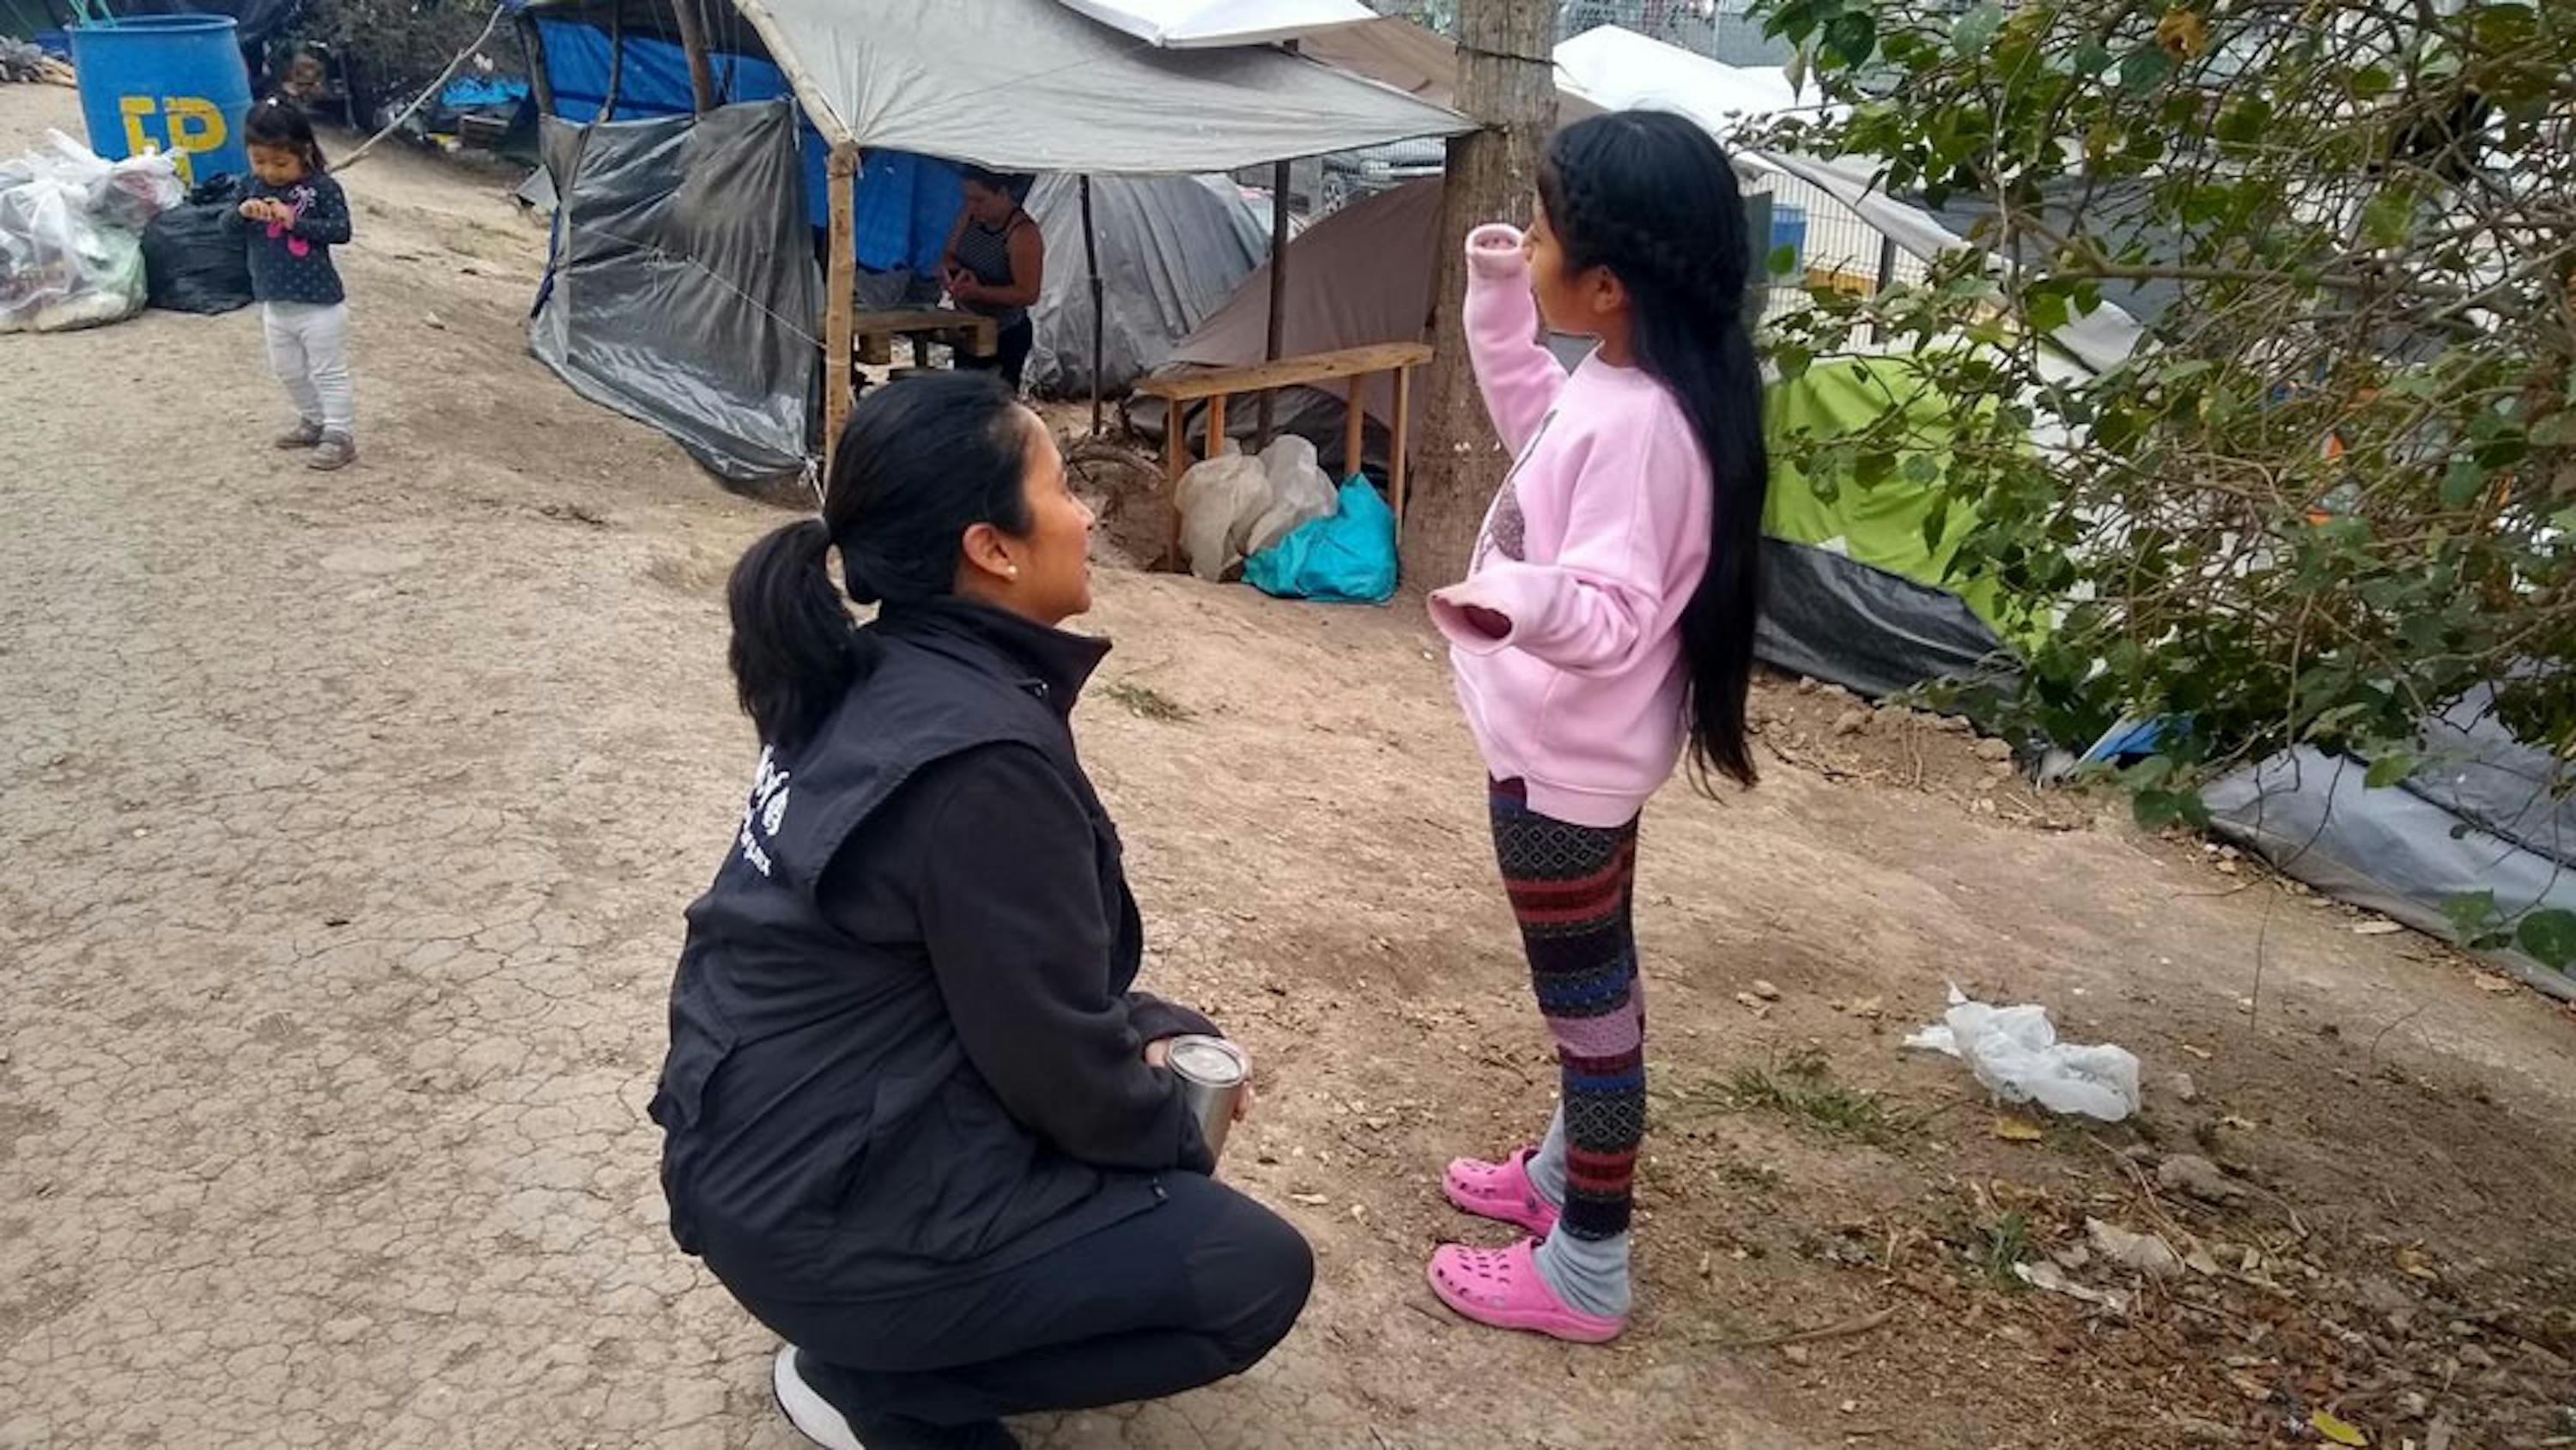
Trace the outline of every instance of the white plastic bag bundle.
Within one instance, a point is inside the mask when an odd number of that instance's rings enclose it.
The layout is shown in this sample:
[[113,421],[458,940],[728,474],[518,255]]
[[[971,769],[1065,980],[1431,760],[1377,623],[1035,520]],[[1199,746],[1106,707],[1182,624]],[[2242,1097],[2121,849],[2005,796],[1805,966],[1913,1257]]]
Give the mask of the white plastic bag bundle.
[[1183,556],[1194,575],[1209,582],[1219,582],[1247,556],[1246,545],[1253,525],[1270,507],[1273,491],[1260,459],[1245,456],[1230,439],[1220,455],[1197,464],[1184,474],[1177,491],[1177,506],[1181,517],[1180,540]]
[[1308,522],[1331,516],[1336,510],[1339,492],[1320,466],[1314,444],[1305,438],[1289,435],[1278,438],[1259,456],[1271,490],[1271,504],[1252,524],[1243,548],[1246,556],[1262,553]]
[[2140,1103],[2140,1063],[2132,1053],[2112,1045],[2079,1045],[2059,1042],[2044,1008],[2033,1004],[1999,1008],[1969,999],[1953,984],[1943,1022],[1928,1026],[1907,1038],[1904,1046],[1942,1052],[1966,1061],[1979,1082],[2004,1103],[2034,1102],[2050,1110],[2118,1122],[2135,1113]]
[[95,224],[85,213],[82,192],[58,182],[38,179],[0,192],[0,333],[61,331],[118,321],[143,309],[148,289],[139,235]]
[[0,332],[67,330],[116,322],[143,309],[148,291],[140,234],[153,217],[184,199],[174,157],[144,154],[111,164],[56,130],[45,147],[0,166]]

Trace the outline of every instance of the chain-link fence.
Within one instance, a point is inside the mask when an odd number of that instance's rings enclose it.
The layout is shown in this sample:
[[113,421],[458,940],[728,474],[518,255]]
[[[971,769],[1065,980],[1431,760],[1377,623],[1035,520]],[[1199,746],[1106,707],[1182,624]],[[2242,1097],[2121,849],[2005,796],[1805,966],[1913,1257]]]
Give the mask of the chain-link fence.
[[[1761,66],[1784,64],[1790,55],[1790,46],[1764,36],[1762,21],[1750,14],[1752,0],[1562,0],[1558,7],[1558,36],[1563,40],[1603,25],[1615,25],[1734,65]],[[1369,0],[1380,14],[1404,18],[1444,34],[1453,34],[1460,0]]]
[[1802,178],[1764,171],[1744,181],[1744,191],[1772,197],[1771,233],[1766,244],[1757,238],[1757,267],[1786,250],[1789,269],[1773,273],[1765,301],[1764,316],[1775,316],[1813,305],[1807,289],[1815,286],[1869,297],[1889,286],[1918,283],[1928,275],[1924,260],[1898,247],[1842,201]]

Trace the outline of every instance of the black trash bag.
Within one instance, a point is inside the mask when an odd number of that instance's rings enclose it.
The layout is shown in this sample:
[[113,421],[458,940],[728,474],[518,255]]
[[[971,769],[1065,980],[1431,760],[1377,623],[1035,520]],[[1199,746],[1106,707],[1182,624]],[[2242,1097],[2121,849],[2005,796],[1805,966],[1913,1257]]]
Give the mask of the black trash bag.
[[224,218],[238,208],[245,190],[239,178],[225,174],[196,187],[185,204],[164,211],[149,223],[142,238],[149,306],[191,313],[218,314],[247,306],[254,300],[243,233],[226,231]]

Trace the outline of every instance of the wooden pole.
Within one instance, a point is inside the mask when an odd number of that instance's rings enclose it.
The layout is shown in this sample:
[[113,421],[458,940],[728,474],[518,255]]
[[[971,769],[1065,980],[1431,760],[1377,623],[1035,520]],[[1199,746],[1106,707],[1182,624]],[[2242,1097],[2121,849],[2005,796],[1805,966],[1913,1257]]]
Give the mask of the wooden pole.
[[1409,435],[1410,431],[1412,367],[1400,366],[1394,372],[1394,387],[1389,474],[1389,501],[1398,523],[1399,539],[1407,508]]
[[1364,406],[1368,374],[1356,374],[1348,381],[1342,482],[1358,477],[1364,472],[1364,452],[1366,417]]
[[611,62],[604,95],[594,123],[613,122],[615,109],[619,96],[625,59],[624,40],[624,13],[622,7],[612,13],[611,38]]
[[695,112],[702,114],[715,108],[718,102],[707,46],[700,0],[672,0],[688,69]]
[[[1285,159],[1275,163],[1273,181],[1273,212],[1269,262],[1269,299],[1264,361],[1277,361],[1282,354],[1287,292],[1287,255],[1290,230],[1289,195],[1292,186],[1291,163]],[[1255,453],[1267,448],[1273,439],[1276,390],[1264,390],[1260,395]]]
[[532,94],[542,115],[552,117],[558,114],[541,32],[534,18],[522,10],[518,23],[517,30],[527,61]]
[[830,256],[828,264],[825,318],[824,465],[827,479],[836,460],[841,434],[854,401],[852,383],[856,272],[854,226],[855,183],[859,167],[859,148],[845,141],[832,147],[827,164]]
[[1079,193],[1092,315],[1090,360],[1091,436],[1101,436],[1104,420],[1104,387],[1102,375],[1104,363],[1105,333],[1104,283],[1100,271],[1094,220],[1092,178],[1086,173],[1079,180]]

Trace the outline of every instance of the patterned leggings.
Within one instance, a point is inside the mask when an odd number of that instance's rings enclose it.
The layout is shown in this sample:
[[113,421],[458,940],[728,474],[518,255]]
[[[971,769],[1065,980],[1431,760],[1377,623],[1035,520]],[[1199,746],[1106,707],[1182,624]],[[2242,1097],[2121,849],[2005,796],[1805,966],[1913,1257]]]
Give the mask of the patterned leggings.
[[1559,1052],[1567,1146],[1567,1180],[1561,1227],[1574,1238],[1601,1241],[1629,1231],[1635,1165],[1645,1126],[1644,1013],[1632,915],[1637,824],[1607,830],[1573,825],[1532,812],[1521,782],[1495,783],[1491,793],[1492,826],[1502,875],[1524,940],[1538,1005]]

